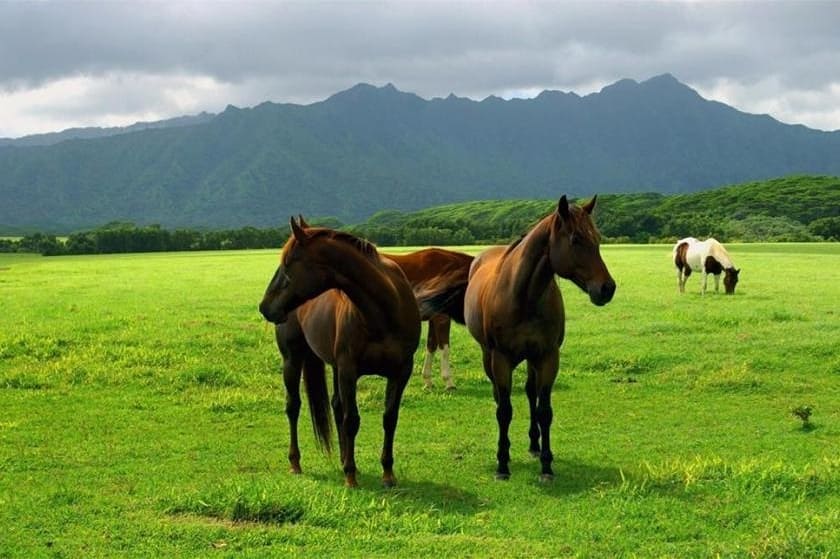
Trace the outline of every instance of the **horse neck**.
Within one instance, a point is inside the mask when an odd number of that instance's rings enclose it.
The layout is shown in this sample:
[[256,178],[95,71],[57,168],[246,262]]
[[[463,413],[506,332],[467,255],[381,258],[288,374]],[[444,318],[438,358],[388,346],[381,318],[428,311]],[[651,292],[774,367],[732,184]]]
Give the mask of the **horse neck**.
[[550,241],[553,216],[549,216],[537,224],[516,246],[511,249],[502,262],[501,274],[511,287],[514,301],[525,303],[534,303],[539,300],[554,281],[554,272],[551,265],[548,248]]
[[325,253],[327,259],[334,274],[335,286],[347,295],[365,319],[369,328],[375,331],[390,331],[399,321],[400,296],[392,281],[374,260],[354,249],[341,246],[335,241]]
[[734,265],[727,252],[721,244],[717,242],[711,242],[709,249],[709,255],[716,259],[724,269],[734,268]]

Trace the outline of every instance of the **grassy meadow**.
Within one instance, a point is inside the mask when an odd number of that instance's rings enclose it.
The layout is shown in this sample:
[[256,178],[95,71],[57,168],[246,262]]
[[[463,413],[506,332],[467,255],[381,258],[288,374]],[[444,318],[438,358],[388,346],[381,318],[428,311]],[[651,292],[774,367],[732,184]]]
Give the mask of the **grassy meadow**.
[[[699,275],[689,278],[686,294],[678,295],[669,246],[604,246],[601,252],[619,286],[612,304],[597,309],[572,283],[561,281],[569,320],[554,397],[555,482],[539,483],[539,463],[527,453],[527,406],[522,369],[515,372],[510,481],[495,481],[496,423],[491,388],[481,369],[479,349],[463,327],[453,327],[452,358],[457,391],[445,393],[436,363],[434,391],[424,391],[420,377],[421,351],[403,401],[395,448],[396,490],[381,489],[379,459],[384,381],[374,376],[360,381],[361,428],[357,442],[360,490],[345,490],[337,455],[326,456],[316,450],[305,403],[301,419],[302,477],[287,473],[288,426],[283,410],[284,392],[272,330],[256,309],[277,262],[277,251],[256,251],[57,257],[0,254],[0,557],[504,556],[509,557],[833,557],[840,545],[840,244],[729,245],[728,249],[742,272],[736,296],[699,295]],[[813,410],[808,425],[791,411],[802,405]]]

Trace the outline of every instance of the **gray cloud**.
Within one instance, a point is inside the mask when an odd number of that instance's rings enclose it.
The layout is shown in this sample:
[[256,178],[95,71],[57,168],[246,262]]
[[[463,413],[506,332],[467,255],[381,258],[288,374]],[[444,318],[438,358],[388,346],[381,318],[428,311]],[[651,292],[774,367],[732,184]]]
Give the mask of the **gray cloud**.
[[[104,116],[149,114],[173,117],[184,109],[220,110],[226,102],[247,106],[264,100],[311,102],[359,82],[390,83],[428,98],[454,93],[475,98],[506,92],[557,89],[581,91],[627,77],[640,80],[666,71],[702,91],[747,101],[737,108],[749,111],[790,95],[784,119],[797,118],[796,103],[806,105],[811,127],[840,128],[836,113],[840,65],[840,2],[461,2],[75,2],[0,2],[0,98],[14,95],[16,114],[0,113],[0,136],[18,116],[34,123],[40,114],[69,122],[85,118],[98,125]],[[87,98],[74,100],[45,97],[34,105],[26,103],[26,93],[80,77],[99,84],[86,88]],[[190,87],[190,79],[210,81],[211,85]]]

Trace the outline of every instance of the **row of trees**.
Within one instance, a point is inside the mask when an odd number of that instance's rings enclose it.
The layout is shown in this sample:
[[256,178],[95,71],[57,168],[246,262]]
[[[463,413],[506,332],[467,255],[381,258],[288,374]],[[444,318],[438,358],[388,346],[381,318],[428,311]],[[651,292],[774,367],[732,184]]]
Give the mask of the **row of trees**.
[[247,227],[239,229],[218,231],[202,231],[187,229],[165,230],[158,225],[144,226],[137,226],[131,223],[113,223],[97,229],[70,234],[66,239],[60,239],[53,235],[38,233],[22,237],[18,240],[0,240],[0,252],[34,252],[46,255],[184,251],[219,250],[281,247],[289,236],[289,227],[262,229]]
[[[129,224],[71,234],[65,239],[41,233],[25,236],[18,240],[0,239],[0,252],[32,252],[48,255],[181,251],[278,248],[284,244],[289,234],[288,227],[261,229],[251,227],[221,231],[202,231],[183,229],[171,231],[155,226],[140,227]],[[806,226],[791,219],[758,215],[740,219],[714,219],[710,216],[698,215],[662,223],[654,218],[626,219],[608,223],[600,227],[606,243],[670,242],[691,232],[702,237],[713,236],[724,242],[733,240],[749,242],[772,241],[840,241],[840,217],[819,218]],[[448,227],[437,225],[354,226],[343,228],[383,246],[437,246],[507,243],[520,233],[512,235],[507,227],[490,235],[483,229],[477,234],[467,226]],[[524,233],[528,227],[521,227],[516,230]]]
[[[600,196],[596,209],[596,221],[606,242],[669,242],[685,236],[715,237],[722,241],[840,241],[840,177],[800,176],[781,178],[680,195],[646,194],[612,194]],[[309,221],[349,231],[384,246],[407,246],[493,244],[506,243],[525,232],[538,220],[556,208],[557,200],[507,200],[503,201],[475,201],[436,207],[409,213],[392,210],[379,212],[362,224],[344,226],[332,217]],[[38,252],[44,254],[72,254],[268,248],[282,246],[289,234],[288,226],[265,229],[251,227],[219,231],[203,231],[188,229],[166,230],[157,225],[145,226],[115,222],[94,230],[74,233],[63,239],[38,233],[15,240],[0,240],[0,251]]]

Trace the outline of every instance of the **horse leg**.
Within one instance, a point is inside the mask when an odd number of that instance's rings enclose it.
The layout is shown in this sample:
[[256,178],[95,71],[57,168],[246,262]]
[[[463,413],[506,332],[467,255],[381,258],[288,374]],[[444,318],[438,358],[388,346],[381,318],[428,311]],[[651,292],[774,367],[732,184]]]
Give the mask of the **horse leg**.
[[342,427],[344,414],[339,392],[339,387],[337,369],[333,366],[333,396],[331,402],[336,429],[336,431],[339,441],[340,457],[343,465],[346,452],[344,432]]
[[552,469],[553,455],[550,442],[550,430],[553,418],[553,410],[551,404],[551,391],[556,378],[559,366],[559,350],[554,350],[537,361],[534,367],[536,380],[537,405],[536,410],[541,436],[541,448],[540,459],[542,467],[541,476],[541,481],[550,481],[555,477]]
[[719,291],[719,284],[720,276],[719,274],[715,274],[714,276],[715,286],[715,292],[718,293]]
[[381,463],[383,470],[383,486],[387,488],[395,486],[397,482],[393,472],[393,443],[399,415],[399,408],[403,392],[409,380],[413,363],[409,362],[400,372],[398,376],[388,378],[386,389],[385,410],[383,416],[384,441],[381,456]]
[[298,440],[298,423],[301,405],[300,390],[304,353],[307,348],[302,332],[295,320],[290,320],[286,323],[275,327],[275,339],[279,350],[283,358],[283,377],[286,394],[285,410],[290,428],[290,440],[288,454],[291,472],[297,474],[301,473],[300,460],[300,452]]
[[456,385],[454,384],[453,377],[450,365],[450,361],[449,357],[450,353],[450,347],[448,344],[441,347],[441,375],[446,385],[446,389],[450,391],[456,389]]
[[702,280],[701,295],[705,295],[705,294],[707,287],[707,281],[708,275],[705,269],[702,273]]
[[683,293],[685,292],[685,286],[690,275],[692,271],[691,268],[687,266],[682,267],[678,273],[681,274],[680,287],[680,292]]
[[684,281],[682,269],[681,267],[677,267],[678,292],[683,293],[684,291],[685,279]]
[[341,429],[344,439],[344,446],[342,454],[343,471],[345,476],[345,486],[352,488],[357,487],[356,474],[355,451],[354,453],[355,438],[358,432],[360,424],[360,418],[356,400],[357,376],[355,368],[342,367],[339,363],[337,373],[340,399],[343,413]]
[[529,439],[530,439],[529,452],[532,456],[536,457],[540,455],[540,443],[539,445],[540,429],[537,420],[537,400],[536,379],[537,373],[535,369],[529,362],[525,387],[525,391],[527,395],[529,404],[530,416]]
[[299,356],[291,354],[284,358],[283,369],[283,376],[286,394],[285,412],[289,421],[290,433],[290,441],[288,455],[288,459],[290,463],[290,473],[301,474],[300,457],[300,452],[298,440],[298,423],[301,405],[300,386],[302,367],[302,360]]
[[492,376],[497,407],[496,415],[499,431],[497,457],[498,464],[495,479],[508,480],[510,476],[509,464],[510,458],[509,448],[510,450],[509,428],[512,418],[512,407],[510,398],[511,394],[512,366],[509,359],[502,353],[496,350],[491,350],[491,359]]
[[437,342],[433,320],[431,318],[428,322],[428,329],[425,358],[422,373],[423,380],[426,389],[432,390],[432,376],[431,372],[434,354],[437,348]]
[[[483,368],[487,377],[492,383],[493,381],[491,352],[483,347],[482,348],[482,358]],[[496,397],[495,388],[494,384],[494,398]]]
[[[435,321],[435,326],[437,347],[441,349],[441,376],[445,383],[447,390],[454,390],[456,387],[453,380],[449,357],[450,351],[450,339],[451,319],[445,315],[439,315],[439,319]],[[430,328],[432,323],[430,320]]]

